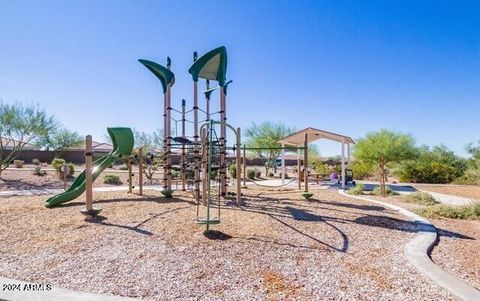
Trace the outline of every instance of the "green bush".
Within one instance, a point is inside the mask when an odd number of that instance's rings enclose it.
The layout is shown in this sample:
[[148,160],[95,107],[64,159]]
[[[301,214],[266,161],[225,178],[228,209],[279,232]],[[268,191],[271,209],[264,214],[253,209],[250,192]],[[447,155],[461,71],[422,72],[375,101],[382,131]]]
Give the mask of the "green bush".
[[417,159],[406,162],[401,165],[398,174],[400,180],[405,182],[426,183],[436,183],[443,184],[450,183],[459,177],[463,176],[467,168],[467,161],[455,155],[454,153],[443,146],[437,146],[430,150],[427,147],[419,148],[419,155]]
[[24,161],[22,160],[14,160],[14,164],[16,168],[23,168]]
[[[386,195],[398,195],[398,193],[394,192],[389,186],[385,186],[385,191]],[[381,187],[376,187],[375,189],[374,187],[373,194],[376,195],[381,195]]]
[[[54,158],[51,163],[53,168],[55,169],[57,176],[61,179],[65,178],[64,177],[64,174],[62,170],[62,168],[65,164],[66,163],[64,159],[58,158]],[[70,170],[69,175],[68,173],[67,177],[73,177],[75,170],[75,165],[71,162],[67,164]]]
[[315,173],[316,172],[322,176],[326,176],[330,174],[331,170],[331,168],[326,164],[318,162],[314,166]]
[[41,163],[39,159],[35,158],[33,159],[32,160],[32,164],[33,164],[37,166],[41,165]]
[[231,178],[235,179],[237,174],[236,173],[236,166],[235,164],[231,164],[228,169],[229,173]]
[[356,180],[357,179],[363,180],[373,176],[375,172],[375,167],[374,165],[370,163],[366,163],[359,161],[353,161],[351,165],[351,167],[353,174]]
[[176,179],[179,178],[180,172],[176,170],[171,169],[173,170],[171,170],[172,179]]
[[261,171],[259,169],[255,168],[255,176],[256,178],[260,178],[261,176]]
[[459,206],[437,205],[431,206],[415,210],[419,214],[425,217],[430,218],[440,218],[459,219],[476,220],[480,219],[480,202],[477,202],[470,205],[464,206]]
[[269,172],[268,176],[270,177],[274,177],[274,173],[273,172]]
[[103,183],[108,184],[117,185],[122,184],[122,183],[119,176],[111,174],[106,174],[103,178]]
[[303,194],[302,192],[302,196],[307,200],[311,198],[314,194],[309,192],[304,192]]
[[161,191],[162,195],[163,195],[167,198],[171,198],[173,194],[173,190],[169,189],[166,189]]
[[474,167],[470,167],[465,173],[464,175],[458,178],[454,181],[455,184],[470,185],[475,185],[480,184],[480,169]]
[[64,165],[66,161],[64,159],[58,158],[54,158],[51,163],[52,167],[58,172],[61,172],[61,167]]
[[418,204],[420,205],[429,206],[438,204],[439,202],[435,200],[435,198],[430,194],[426,192],[414,192],[410,194],[404,199],[405,202]]
[[357,184],[352,188],[348,190],[348,193],[354,195],[362,195],[365,189],[365,186],[363,184],[359,183],[360,184]]
[[255,170],[249,169],[247,171],[247,178],[251,179],[255,179]]
[[42,176],[46,175],[46,171],[42,170],[42,167],[40,166],[35,166],[33,173],[34,175],[38,176]]

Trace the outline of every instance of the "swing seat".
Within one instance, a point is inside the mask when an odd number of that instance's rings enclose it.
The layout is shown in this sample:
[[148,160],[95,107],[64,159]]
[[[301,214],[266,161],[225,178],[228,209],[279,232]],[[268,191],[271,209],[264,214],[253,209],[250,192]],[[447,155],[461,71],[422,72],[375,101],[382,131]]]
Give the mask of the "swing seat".
[[218,224],[220,223],[220,218],[206,219],[208,218],[197,218],[196,220],[196,224],[201,224],[205,225]]

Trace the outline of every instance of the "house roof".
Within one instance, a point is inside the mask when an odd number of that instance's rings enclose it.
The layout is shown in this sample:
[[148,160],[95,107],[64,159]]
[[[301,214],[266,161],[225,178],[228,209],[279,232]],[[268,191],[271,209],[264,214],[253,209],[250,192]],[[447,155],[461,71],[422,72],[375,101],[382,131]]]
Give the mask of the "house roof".
[[310,127],[304,129],[280,139],[279,142],[286,145],[296,146],[300,146],[304,144],[304,138],[306,133],[307,135],[309,143],[316,141],[320,139],[326,139],[342,143],[343,142],[348,144],[350,143],[354,144],[355,142],[351,137],[327,131],[317,129]]
[[[15,144],[19,143],[20,141],[4,138],[0,138],[3,146],[6,149],[12,149],[13,147],[13,142],[15,142]],[[35,145],[30,143],[26,143],[23,148],[23,149],[27,150],[28,149],[36,149],[36,147]]]

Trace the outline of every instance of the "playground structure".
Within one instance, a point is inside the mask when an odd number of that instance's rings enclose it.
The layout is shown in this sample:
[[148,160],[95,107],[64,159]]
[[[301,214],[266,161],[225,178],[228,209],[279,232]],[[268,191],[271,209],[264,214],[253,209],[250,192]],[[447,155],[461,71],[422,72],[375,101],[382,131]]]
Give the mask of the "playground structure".
[[[196,223],[205,225],[208,232],[210,224],[220,224],[220,209],[222,200],[234,196],[238,207],[241,203],[242,175],[243,177],[243,186],[246,187],[246,151],[254,151],[259,149],[241,146],[241,128],[235,128],[227,123],[227,89],[231,82],[226,80],[227,64],[227,55],[226,48],[222,46],[212,50],[200,57],[194,51],[192,66],[188,69],[193,81],[193,105],[191,110],[186,111],[186,99],[181,99],[181,110],[176,110],[172,104],[172,88],[175,82],[175,74],[171,71],[172,61],[169,56],[165,67],[150,60],[140,59],[139,62],[155,75],[160,80],[163,94],[163,150],[161,154],[146,154],[150,160],[160,158],[163,171],[162,186],[162,194],[168,197],[172,194],[172,170],[177,169],[180,173],[182,191],[187,191],[187,181],[191,181],[193,176],[193,192],[196,205]],[[143,195],[143,179],[144,157],[143,150],[139,149],[137,155],[133,154],[134,140],[132,130],[128,128],[107,128],[114,146],[112,152],[94,161],[91,149],[91,136],[87,136],[85,157],[86,168],[66,191],[50,198],[44,203],[49,208],[73,200],[86,191],[86,208],[81,212],[87,215],[95,216],[101,210],[93,208],[92,183],[104,169],[118,159],[126,160],[128,165],[129,185],[128,192],[133,193],[132,174],[132,162],[136,161],[139,166],[139,194]],[[345,179],[345,145],[348,145],[348,157],[350,157],[350,143],[354,143],[350,137],[319,130],[308,128],[280,140],[281,146],[276,148],[282,151],[282,185],[267,187],[283,187],[298,179],[298,189],[302,190],[302,180],[304,184],[304,192],[309,191],[308,155],[308,143],[323,138],[342,142],[342,178]],[[297,169],[298,178],[285,183],[285,162],[284,155],[286,150],[303,151],[303,160],[298,160]],[[228,150],[232,150],[235,154],[236,179],[235,192],[229,192],[227,169],[229,163]],[[205,81],[204,97],[205,101],[204,107],[199,105],[199,91],[198,83],[201,79]],[[219,104],[219,112],[210,112],[213,92],[218,92]],[[176,149],[182,152],[179,166],[172,165],[172,154]],[[236,137],[234,146],[227,146],[227,129],[231,130]],[[192,125],[192,136],[186,136],[187,122]],[[172,121],[175,121],[176,137],[172,136]],[[181,134],[179,137],[177,125],[181,121]],[[205,113],[205,119],[200,120],[199,112]],[[173,112],[181,115],[178,119],[171,116]],[[186,118],[189,113],[193,114],[193,121]],[[219,85],[211,87],[211,82],[215,82]],[[254,181],[248,180],[255,184],[262,186]],[[346,184],[342,179],[342,187]],[[218,119],[213,119],[218,114]]]

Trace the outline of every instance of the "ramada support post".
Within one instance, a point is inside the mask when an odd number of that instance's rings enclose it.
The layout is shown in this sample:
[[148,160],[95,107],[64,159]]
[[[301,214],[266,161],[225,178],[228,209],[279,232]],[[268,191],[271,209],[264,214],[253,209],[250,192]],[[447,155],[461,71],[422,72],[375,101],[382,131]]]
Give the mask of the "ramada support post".
[[299,150],[297,150],[297,171],[298,185],[298,189],[301,190],[302,188],[302,186],[301,181],[302,183],[301,174],[301,162]]

